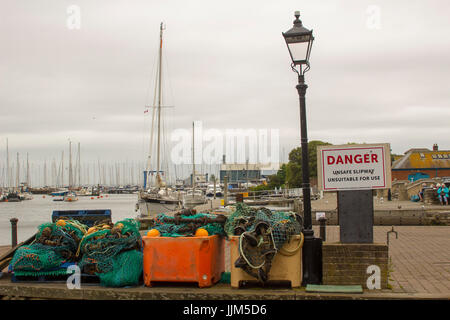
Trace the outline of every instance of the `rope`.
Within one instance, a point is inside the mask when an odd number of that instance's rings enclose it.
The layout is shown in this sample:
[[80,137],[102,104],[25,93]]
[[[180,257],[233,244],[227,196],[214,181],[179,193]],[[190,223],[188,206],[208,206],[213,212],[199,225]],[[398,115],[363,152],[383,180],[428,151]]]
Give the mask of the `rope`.
[[243,237],[246,232],[242,233],[239,239],[239,251],[241,255],[249,266],[254,269],[258,269],[264,266],[265,264],[265,259],[264,262],[259,266],[255,266],[249,262],[249,261],[242,250],[242,241]]
[[76,254],[77,258],[78,257],[81,249],[81,247],[85,238],[89,237],[99,231],[105,230],[104,229],[102,229],[102,227],[109,224],[106,223],[95,226],[94,226],[90,228],[95,228],[95,231],[92,232],[88,234],[89,233],[85,232],[81,240],[80,240]]
[[280,248],[279,252],[283,255],[286,256],[291,256],[295,254],[303,245],[304,241],[304,237],[303,233],[300,234],[301,238],[301,239],[298,246],[293,250],[288,250],[284,248],[285,247]]
[[84,225],[78,221],[76,220],[68,220],[65,222],[77,228],[81,231],[84,233],[82,234],[86,234],[87,231],[85,225]]

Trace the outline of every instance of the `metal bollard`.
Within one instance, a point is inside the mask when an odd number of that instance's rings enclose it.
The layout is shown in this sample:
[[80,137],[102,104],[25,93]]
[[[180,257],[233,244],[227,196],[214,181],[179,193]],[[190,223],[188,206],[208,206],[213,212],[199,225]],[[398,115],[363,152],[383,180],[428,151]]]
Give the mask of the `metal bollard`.
[[387,244],[389,247],[389,237],[390,233],[395,233],[396,237],[397,240],[398,238],[398,232],[394,230],[394,226],[393,225],[391,230],[387,232]]
[[13,247],[17,246],[17,225],[18,219],[16,218],[11,218],[10,220],[11,224],[12,236],[12,247],[15,248]]
[[327,219],[325,218],[321,218],[319,219],[320,227],[320,237],[324,243],[326,240],[326,223]]

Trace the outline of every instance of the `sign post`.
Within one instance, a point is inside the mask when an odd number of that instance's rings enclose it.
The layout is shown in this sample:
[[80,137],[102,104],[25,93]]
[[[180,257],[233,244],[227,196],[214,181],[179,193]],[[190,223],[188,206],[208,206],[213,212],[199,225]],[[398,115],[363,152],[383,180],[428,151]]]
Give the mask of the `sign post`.
[[338,209],[338,219],[340,227],[340,242],[345,243],[373,243],[373,189],[391,189],[390,144],[378,144],[318,146],[318,177],[319,189],[325,191],[337,191]]
[[338,207],[338,221],[340,228],[340,243],[373,243],[373,224],[374,220],[373,199],[373,194],[371,190],[354,190],[350,191],[337,191]]

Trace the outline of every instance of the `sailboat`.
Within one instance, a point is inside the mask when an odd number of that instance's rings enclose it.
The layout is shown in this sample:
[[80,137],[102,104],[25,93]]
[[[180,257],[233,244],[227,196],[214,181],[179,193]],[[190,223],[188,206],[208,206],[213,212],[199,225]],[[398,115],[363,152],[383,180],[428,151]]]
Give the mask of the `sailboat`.
[[[141,217],[151,217],[163,212],[170,212],[181,208],[182,199],[181,198],[181,194],[172,189],[167,186],[162,176],[164,173],[161,169],[161,128],[162,88],[161,84],[162,74],[162,66],[163,24],[161,22],[160,29],[160,43],[157,76],[157,86],[158,90],[157,101],[157,106],[154,106],[153,114],[157,112],[157,136],[156,140],[157,144],[156,149],[156,171],[150,170],[151,164],[151,157],[153,142],[153,125],[152,128],[150,143],[150,147],[147,168],[144,174],[144,190],[141,190],[138,194],[138,201],[136,205],[136,210],[139,211]],[[156,173],[154,185],[146,189],[150,181],[150,174]]]
[[[22,198],[20,196],[20,189],[19,185],[20,177],[20,170],[19,153],[17,153],[16,175],[16,187],[15,187],[11,190],[9,190],[9,192],[7,196],[7,201],[10,202],[17,202],[22,201]],[[10,151],[7,151],[7,155],[9,152]]]
[[[10,168],[9,159],[9,154],[8,139],[6,139],[6,153],[7,157],[6,162],[7,168],[6,173],[7,191],[3,198],[5,202],[17,202],[21,201],[17,190],[11,189],[12,179],[12,169]],[[17,163],[19,163],[19,156],[17,153]],[[19,173],[19,169],[17,169],[17,176]]]
[[221,187],[217,185],[216,185],[214,189],[214,185],[208,185],[206,192],[206,196],[209,197],[214,197],[214,194],[217,197],[221,197],[223,196],[223,192]]
[[32,194],[33,193],[29,192],[30,184],[30,174],[29,165],[28,152],[27,154],[27,164],[26,179],[26,183],[24,183],[20,185],[20,189],[19,198],[22,200],[32,200],[33,198]]
[[194,137],[195,139],[194,129],[195,127],[193,122],[193,130],[192,153],[192,161],[193,165],[192,180],[192,190],[187,190],[187,192],[183,200],[183,207],[191,209],[198,205],[206,203],[206,197],[202,190],[200,189],[196,189],[196,184],[197,176],[195,170],[195,150]]
[[69,185],[68,187],[69,191],[64,196],[63,201],[68,202],[73,202],[78,200],[78,198],[77,194],[73,191],[71,190],[73,183],[72,161],[71,145],[71,142],[69,139]]

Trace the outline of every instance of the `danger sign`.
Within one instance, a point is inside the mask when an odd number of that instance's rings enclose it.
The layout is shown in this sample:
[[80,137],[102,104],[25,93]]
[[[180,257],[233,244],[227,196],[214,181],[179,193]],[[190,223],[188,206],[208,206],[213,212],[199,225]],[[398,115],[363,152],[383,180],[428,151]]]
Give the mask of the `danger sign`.
[[319,146],[317,151],[318,159],[317,163],[318,167],[318,176],[319,188],[324,191],[352,190],[373,189],[385,189],[391,187],[391,183],[390,148],[389,144],[363,144],[359,145]]

